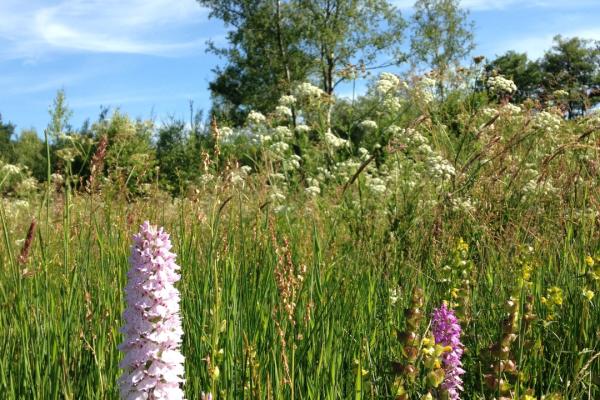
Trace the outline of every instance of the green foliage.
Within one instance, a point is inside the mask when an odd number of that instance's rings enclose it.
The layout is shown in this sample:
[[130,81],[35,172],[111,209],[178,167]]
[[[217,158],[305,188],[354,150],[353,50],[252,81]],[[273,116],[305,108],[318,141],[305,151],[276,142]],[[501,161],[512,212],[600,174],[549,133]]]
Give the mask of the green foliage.
[[405,25],[398,11],[387,0],[365,1],[307,1],[301,0],[257,2],[245,0],[231,0],[225,1],[199,0],[199,3],[210,8],[212,17],[218,18],[233,29],[227,33],[230,47],[222,49],[211,46],[210,50],[227,59],[227,67],[215,69],[217,77],[209,84],[214,98],[213,113],[221,119],[228,119],[240,126],[250,109],[262,112],[273,109],[281,95],[291,93],[294,85],[312,78],[317,78],[326,94],[332,94],[338,83],[367,69],[377,67],[382,55],[391,55],[393,60],[385,62],[386,66],[398,64],[401,60],[399,47]]
[[12,162],[15,154],[14,150],[14,146],[11,140],[15,130],[15,126],[12,124],[3,122],[1,114],[0,115],[0,159],[6,162]]
[[438,79],[438,93],[444,99],[444,88],[449,70],[453,67],[458,67],[463,60],[474,48],[473,29],[473,23],[468,21],[468,12],[460,8],[458,0],[418,0],[415,4],[415,9],[412,19],[414,32],[411,41],[411,53],[415,62],[424,63],[434,70]]
[[590,91],[598,90],[600,86],[600,48],[598,43],[576,37],[567,39],[559,35],[554,38],[554,47],[546,52],[541,62],[541,66],[544,72],[544,88],[549,96],[559,89],[567,92],[566,99],[567,111],[570,118],[582,115],[594,103],[600,100],[589,97]]
[[181,194],[181,190],[185,184],[193,180],[198,174],[198,170],[200,166],[199,152],[194,151],[195,147],[193,141],[194,137],[189,135],[186,130],[185,123],[181,121],[172,120],[159,128],[156,144],[156,164],[159,169],[159,176],[162,186],[166,189],[177,194]]
[[40,138],[38,134],[35,130],[32,129],[28,130],[23,130],[20,134],[17,141],[15,141],[14,146],[16,155],[15,160],[16,163],[27,167],[38,181],[43,181],[46,176],[46,151],[44,143]]
[[96,137],[107,136],[109,145],[106,153],[105,164],[111,180],[118,182],[121,187],[129,189],[133,193],[140,192],[143,184],[151,182],[154,176],[155,158],[151,140],[153,129],[153,123],[149,121],[133,121],[126,115],[117,110],[107,119],[101,120],[93,124],[91,129]]

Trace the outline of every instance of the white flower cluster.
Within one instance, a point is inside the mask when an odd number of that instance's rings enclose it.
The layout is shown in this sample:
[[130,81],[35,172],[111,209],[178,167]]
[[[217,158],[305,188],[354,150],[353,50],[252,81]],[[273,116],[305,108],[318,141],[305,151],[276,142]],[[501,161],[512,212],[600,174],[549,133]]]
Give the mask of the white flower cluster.
[[6,175],[17,175],[21,173],[22,169],[22,167],[18,165],[8,164],[4,164],[0,170]]
[[393,94],[399,89],[401,82],[397,75],[388,72],[384,72],[380,74],[379,78],[375,84],[375,89],[378,94],[382,96]]
[[558,116],[554,114],[550,113],[546,111],[542,111],[533,116],[533,126],[547,133],[555,133],[560,130],[562,119]]
[[274,128],[273,129],[273,136],[277,138],[282,140],[284,139],[288,139],[293,137],[293,133],[292,132],[288,127],[284,126],[278,126]]
[[468,198],[452,198],[451,200],[452,210],[455,212],[462,212],[468,214],[473,214],[476,210],[474,205],[471,199],[467,197]]
[[279,101],[279,105],[289,107],[293,106],[296,102],[297,101],[295,97],[292,95],[284,95],[280,97]]
[[524,185],[523,189],[524,197],[527,198],[536,198],[540,196],[545,197],[553,194],[557,192],[557,190],[552,184],[549,180],[547,180],[539,183],[538,179],[531,179]]
[[275,113],[278,117],[283,118],[291,118],[292,116],[292,111],[288,106],[280,105],[275,108]]
[[422,103],[427,104],[431,103],[434,99],[434,95],[433,90],[436,84],[435,80],[427,76],[420,77],[421,78],[416,86],[417,91],[417,95]]
[[490,119],[494,117],[498,112],[495,108],[489,107],[485,107],[481,109],[481,113],[486,119]]
[[29,177],[24,179],[18,184],[17,189],[16,189],[18,193],[23,195],[31,193],[37,190],[38,181],[33,177]]
[[299,84],[296,88],[295,93],[295,97],[298,99],[309,102],[316,101],[322,98],[325,93],[323,90],[307,82]]
[[307,183],[308,185],[306,189],[305,187],[305,192],[309,195],[313,197],[314,197],[320,194],[321,190],[319,185],[319,181],[317,179],[309,177],[308,179],[307,177]]
[[392,135],[402,143],[406,145],[409,150],[421,155],[424,162],[426,172],[433,178],[447,180],[456,174],[455,168],[449,161],[432,149],[427,138],[414,129],[409,128],[405,129],[391,125],[388,129]]
[[359,126],[360,128],[366,131],[373,131],[377,130],[378,126],[376,122],[372,120],[365,120],[361,122],[360,121]]
[[262,124],[266,122],[266,117],[261,113],[253,110],[248,114],[247,119],[247,123],[251,125],[258,125]]
[[426,162],[429,168],[429,172],[433,177],[445,180],[449,179],[455,175],[456,173],[454,166],[447,160],[443,156],[431,154],[426,160]]
[[300,168],[300,165],[301,157],[296,154],[292,154],[288,157],[283,159],[282,166],[283,170],[287,172],[287,171],[291,171],[296,170]]
[[374,177],[367,173],[366,178],[366,185],[369,190],[375,194],[383,194],[386,192],[387,188],[385,181],[379,177]]
[[325,134],[325,142],[334,148],[336,148],[346,147],[350,145],[349,144],[348,140],[343,139],[335,135],[329,131],[328,130]]
[[245,183],[245,181],[252,169],[250,166],[242,166],[236,171],[232,171],[229,177],[231,183],[235,185],[239,185],[243,186]]
[[274,143],[269,147],[276,155],[280,156],[284,156],[284,153],[288,151],[289,150],[289,146],[287,143],[282,141],[279,141]]
[[522,113],[523,109],[519,106],[515,105],[511,103],[507,103],[502,107],[501,111],[507,114],[512,115],[518,115]]
[[517,87],[513,81],[504,77],[500,75],[496,75],[498,76],[493,76],[488,78],[487,83],[488,88],[494,93],[499,94],[511,94],[517,91]]
[[296,126],[295,131],[301,134],[304,134],[310,132],[311,130],[310,126],[304,124],[300,124]]

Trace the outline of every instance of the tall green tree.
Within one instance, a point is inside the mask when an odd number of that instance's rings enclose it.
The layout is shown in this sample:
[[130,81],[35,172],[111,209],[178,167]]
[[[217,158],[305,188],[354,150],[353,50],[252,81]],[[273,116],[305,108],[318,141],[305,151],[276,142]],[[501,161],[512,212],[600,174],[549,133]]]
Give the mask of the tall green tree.
[[301,27],[296,23],[295,12],[291,3],[272,0],[260,1],[252,0],[198,0],[200,4],[210,9],[210,16],[222,20],[229,29],[227,36],[229,47],[219,48],[210,42],[208,50],[226,59],[227,65],[214,70],[216,77],[209,85],[213,98],[213,113],[224,119],[228,119],[237,124],[242,122],[249,109],[255,109],[263,112],[272,109],[281,95],[291,90],[292,82],[304,80],[308,73],[311,61],[306,53],[301,47]]
[[448,71],[454,66],[458,66],[463,59],[474,49],[473,23],[468,20],[468,12],[461,8],[458,0],[418,0],[414,6],[414,13],[412,19],[412,26],[413,34],[411,40],[411,53],[416,64],[425,64],[434,70],[438,77],[438,94],[443,98]]
[[344,68],[354,66],[364,71],[399,64],[404,61],[404,56],[400,49],[406,24],[399,12],[389,1],[380,0],[299,0],[296,7],[299,17],[298,25],[304,25],[302,40],[304,48],[315,64],[314,72],[318,76],[324,91],[328,94],[332,94],[336,86],[347,78]]
[[567,104],[569,119],[581,115],[591,106],[600,100],[596,97],[589,96],[600,88],[600,50],[598,42],[575,37],[571,38],[564,38],[559,35],[554,37],[554,46],[546,52],[541,61],[541,66],[544,74],[543,85],[546,92],[550,94],[557,90],[564,90],[568,93]]
[[46,161],[46,151],[44,143],[40,138],[37,132],[33,129],[22,130],[14,144],[17,163],[28,167],[32,174],[38,181],[42,181],[46,179],[47,170]]
[[179,120],[171,120],[159,128],[157,133],[156,150],[156,157],[157,165],[160,169],[160,173],[161,183],[170,190],[176,193],[180,193],[180,189],[198,173],[198,168],[193,168],[194,165],[199,165],[198,153],[194,151],[194,136],[190,136],[183,121]]
[[14,158],[14,145],[12,141],[12,136],[14,135],[15,127],[12,123],[6,123],[2,121],[2,116],[0,113],[0,160],[7,162],[13,162]]
[[211,17],[220,18],[230,29],[227,36],[230,47],[221,48],[211,45],[209,50],[227,59],[227,66],[215,69],[216,77],[210,84],[215,111],[239,124],[250,108],[260,111],[270,111],[282,94],[289,93],[296,83],[311,78],[318,80],[325,92],[331,94],[337,85],[349,75],[343,74],[350,64],[358,65],[364,70],[378,66],[384,54],[389,54],[393,64],[400,62],[399,47],[405,25],[398,11],[387,0],[197,0],[200,4],[209,8]]

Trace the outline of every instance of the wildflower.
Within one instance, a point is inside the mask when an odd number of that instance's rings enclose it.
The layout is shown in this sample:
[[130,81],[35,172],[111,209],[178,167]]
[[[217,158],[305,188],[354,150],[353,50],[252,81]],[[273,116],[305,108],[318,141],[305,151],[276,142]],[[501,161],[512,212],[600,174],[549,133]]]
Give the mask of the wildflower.
[[380,74],[379,80],[376,83],[375,88],[376,92],[380,94],[380,95],[384,95],[392,93],[399,87],[400,83],[400,79],[395,74],[384,72]]
[[315,100],[319,100],[325,93],[323,90],[307,82],[305,82],[298,85],[295,90],[296,98],[310,102]]
[[2,166],[1,171],[7,175],[17,175],[21,173],[22,169],[20,166],[11,164],[6,164]]
[[303,124],[299,124],[301,125],[297,125],[295,129],[297,133],[306,133],[310,132],[311,129],[310,126]]
[[305,189],[305,191],[306,193],[313,197],[319,195],[321,192],[319,186],[310,186]]
[[266,122],[266,117],[261,113],[253,110],[248,114],[247,119],[248,124],[253,125],[258,125],[263,123]]
[[558,131],[560,127],[562,121],[561,117],[546,111],[541,111],[535,115],[532,122],[534,127],[543,131],[547,133],[554,133]]
[[513,81],[502,76],[498,75],[499,76],[493,76],[487,79],[487,84],[488,88],[493,92],[497,94],[511,94],[517,91],[517,87]]
[[587,288],[583,288],[582,291],[582,295],[589,301],[591,301],[595,295],[595,293],[591,290]]
[[296,98],[292,95],[284,95],[280,97],[279,101],[279,105],[289,107],[295,104],[296,102]]
[[275,114],[280,117],[283,118],[288,118],[292,117],[292,112],[290,108],[286,106],[280,105],[275,108]]
[[432,317],[432,332],[435,338],[435,343],[444,346],[449,346],[450,350],[441,355],[443,365],[445,372],[445,377],[441,387],[447,392],[449,400],[455,400],[460,398],[460,393],[463,389],[461,376],[465,372],[462,368],[461,358],[463,353],[463,345],[460,340],[461,332],[461,328],[455,315],[453,310],[447,308],[445,303],[439,308],[434,311]]
[[329,131],[325,133],[325,141],[333,147],[336,148],[349,146],[349,142],[346,140],[338,137],[333,134]]
[[285,126],[278,126],[273,129],[273,135],[282,138],[291,138],[293,135],[292,131],[287,127]]
[[360,128],[366,131],[373,131],[377,129],[378,127],[377,123],[375,121],[369,120],[365,120],[359,123]]
[[400,290],[398,286],[389,289],[389,297],[391,305],[395,305],[400,297]]
[[589,267],[593,267],[594,265],[594,259],[589,255],[587,255],[584,260],[587,266]]
[[125,337],[119,348],[125,355],[119,366],[124,370],[119,382],[122,399],[184,399],[184,394],[181,385],[184,381],[184,358],[180,351],[183,332],[179,312],[180,294],[173,284],[181,278],[177,272],[179,267],[175,262],[176,255],[170,251],[172,246],[167,233],[146,221],[141,225],[139,233],[135,235],[130,258],[131,267],[128,273],[128,283],[125,289],[127,305],[124,315],[125,324],[121,331]]
[[212,392],[211,394],[210,392],[205,394],[203,391],[201,394],[201,400],[213,400]]

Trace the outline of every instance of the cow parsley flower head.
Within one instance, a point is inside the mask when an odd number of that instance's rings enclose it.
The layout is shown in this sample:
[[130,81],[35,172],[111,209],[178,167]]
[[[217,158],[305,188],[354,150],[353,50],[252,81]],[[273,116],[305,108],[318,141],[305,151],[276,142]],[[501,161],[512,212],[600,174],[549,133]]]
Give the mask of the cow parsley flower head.
[[432,332],[434,336],[436,344],[449,347],[449,351],[442,354],[442,362],[445,373],[445,377],[441,387],[447,392],[449,400],[456,400],[460,399],[460,393],[463,389],[462,376],[465,372],[462,366],[461,358],[463,353],[463,345],[460,340],[461,332],[461,328],[453,310],[447,308],[445,303],[439,308],[434,310],[432,317]]
[[517,91],[517,87],[515,83],[511,80],[504,77],[500,75],[493,76],[487,79],[487,84],[488,88],[494,93],[501,95],[502,94],[511,94]]
[[261,113],[253,110],[248,114],[247,119],[248,124],[253,125],[258,125],[262,124],[266,122],[266,117]]
[[366,131],[372,131],[377,130],[378,126],[376,122],[372,120],[363,120],[363,121],[359,123],[360,128]]
[[121,329],[125,339],[118,347],[125,355],[119,366],[124,370],[119,380],[121,399],[143,399],[154,400],[163,399],[174,400],[185,399],[182,388],[184,371],[184,358],[180,350],[183,333],[179,311],[180,294],[174,285],[181,277],[176,271],[180,268],[175,262],[176,255],[170,251],[172,246],[168,235],[163,229],[152,225],[147,221],[141,225],[139,233],[135,235],[131,253],[127,285],[125,289],[127,306],[124,312],[125,325]]
[[296,98],[292,95],[284,95],[280,97],[279,101],[279,105],[289,107],[295,104],[296,102]]

